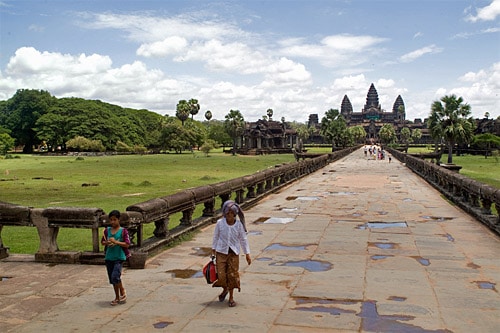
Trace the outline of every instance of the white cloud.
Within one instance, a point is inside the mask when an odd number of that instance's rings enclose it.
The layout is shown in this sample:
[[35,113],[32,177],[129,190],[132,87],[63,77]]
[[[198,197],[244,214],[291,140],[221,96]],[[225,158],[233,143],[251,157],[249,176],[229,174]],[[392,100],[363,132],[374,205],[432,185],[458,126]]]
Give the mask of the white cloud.
[[500,0],[493,0],[491,4],[485,7],[477,9],[477,15],[469,15],[466,17],[466,21],[474,22],[481,21],[492,21],[496,19],[496,17],[500,15]]
[[438,99],[446,95],[454,94],[463,97],[465,103],[471,104],[471,110],[474,117],[483,117],[485,112],[488,112],[493,115],[497,114],[500,109],[500,62],[497,62],[489,68],[480,70],[477,72],[468,72],[458,79],[464,84],[450,89],[440,88],[436,91],[435,97]]
[[151,43],[142,44],[137,51],[137,55],[147,57],[154,57],[152,56],[163,57],[172,54],[177,54],[185,50],[187,45],[187,41],[185,38],[177,36],[172,36],[164,39],[164,40]]
[[408,53],[400,57],[400,61],[404,63],[412,62],[413,61],[427,54],[432,54],[439,53],[443,51],[443,49],[436,46],[436,45],[432,44]]

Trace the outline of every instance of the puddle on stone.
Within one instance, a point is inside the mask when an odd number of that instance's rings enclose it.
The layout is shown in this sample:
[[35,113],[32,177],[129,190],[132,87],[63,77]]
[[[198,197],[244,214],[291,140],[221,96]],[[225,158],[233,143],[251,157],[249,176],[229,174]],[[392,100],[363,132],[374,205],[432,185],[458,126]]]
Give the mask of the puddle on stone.
[[405,228],[408,227],[406,222],[368,222],[364,224],[357,227],[357,229],[363,229],[361,230],[368,229],[381,229],[388,228],[401,227]]
[[448,233],[444,235],[448,240],[449,241],[454,242],[454,238],[449,234]]
[[411,202],[414,200],[410,198],[406,198],[402,200],[404,201],[402,202]]
[[319,272],[326,271],[332,269],[332,264],[328,262],[324,261],[312,260],[302,260],[298,261],[290,261],[282,263],[274,263],[269,265],[272,266],[282,266],[301,267],[311,272]]
[[270,218],[271,217],[261,217],[259,218],[252,223],[256,224],[261,224]]
[[196,252],[190,254],[193,255],[206,257],[204,256],[210,256],[212,252],[212,249],[209,247],[193,247],[195,248],[191,248]]
[[153,323],[153,327],[157,329],[162,329],[167,327],[172,324],[174,323],[172,322],[159,322],[154,324]]
[[374,255],[370,257],[373,260],[379,260],[386,259],[388,257],[394,257],[391,255]]
[[262,258],[258,258],[255,260],[260,261],[272,261],[272,258],[268,257],[260,257]]
[[330,195],[341,195],[341,196],[345,195],[349,196],[347,195],[357,195],[357,193],[355,192],[343,191],[339,191],[341,192],[329,192]]
[[361,213],[353,213],[352,216],[355,217],[360,217],[364,215]]
[[309,201],[319,200],[320,198],[316,196],[290,196],[285,199],[289,201],[292,200]]
[[406,297],[398,296],[392,296],[388,297],[388,300],[396,301],[398,302],[402,302],[406,301],[407,298]]
[[473,263],[469,263],[468,262],[467,267],[474,269],[478,269],[482,267]]
[[264,249],[264,251],[269,250],[306,250],[307,247],[311,245],[312,244],[302,245],[298,245],[294,246],[290,245],[285,245],[278,243],[273,243]]
[[[340,316],[343,314],[349,314],[356,313],[356,310],[344,309],[333,305],[342,304],[351,305],[361,303],[361,311],[355,316],[362,317],[360,331],[367,332],[389,332],[412,333],[452,333],[452,331],[445,329],[441,329],[431,330],[407,323],[403,321],[409,321],[414,319],[414,316],[404,315],[379,315],[376,306],[377,302],[372,300],[362,301],[345,301],[316,299],[316,302],[312,299],[306,303],[317,303],[321,305],[303,306],[293,308],[293,310],[304,311],[308,311],[316,313],[326,313],[332,315]],[[403,301],[407,298],[398,298],[397,300]],[[299,301],[296,301],[298,306]]]
[[495,289],[496,283],[491,282],[487,281],[475,281],[475,282],[481,290],[482,289],[488,289],[492,290],[496,292],[498,292],[496,288]]
[[249,230],[248,235],[262,235],[262,231],[250,231]]
[[419,256],[412,256],[410,257],[418,261],[421,265],[425,266],[429,266],[430,264],[430,260],[428,259],[423,258]]
[[429,216],[423,215],[425,216],[420,216],[425,219],[432,220],[440,222],[447,221],[454,219],[454,217],[443,217],[433,216]]
[[376,247],[380,249],[394,249],[396,245],[395,243],[387,243],[373,242],[369,242],[367,246]]
[[2,276],[1,278],[0,276],[0,280],[1,282],[6,281],[12,278],[13,277]]
[[263,222],[265,224],[286,224],[294,221],[296,219],[292,218],[282,218],[272,217]]
[[389,213],[385,211],[378,211],[377,213],[380,215],[386,215]]
[[170,273],[172,274],[174,278],[179,278],[183,279],[194,278],[202,277],[203,275],[202,271],[190,269],[172,269],[174,270],[170,270],[166,271],[166,273]]
[[296,207],[294,208],[281,208],[278,210],[289,213],[297,212],[298,210],[298,208]]

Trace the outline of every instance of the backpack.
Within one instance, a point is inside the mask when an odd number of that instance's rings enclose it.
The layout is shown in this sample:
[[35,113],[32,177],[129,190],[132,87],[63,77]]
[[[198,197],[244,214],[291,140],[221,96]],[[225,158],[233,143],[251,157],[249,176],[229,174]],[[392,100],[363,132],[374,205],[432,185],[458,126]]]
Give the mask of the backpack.
[[215,282],[216,281],[218,277],[217,276],[216,265],[214,256],[212,256],[210,261],[203,267],[203,274],[206,278],[207,284],[211,284]]

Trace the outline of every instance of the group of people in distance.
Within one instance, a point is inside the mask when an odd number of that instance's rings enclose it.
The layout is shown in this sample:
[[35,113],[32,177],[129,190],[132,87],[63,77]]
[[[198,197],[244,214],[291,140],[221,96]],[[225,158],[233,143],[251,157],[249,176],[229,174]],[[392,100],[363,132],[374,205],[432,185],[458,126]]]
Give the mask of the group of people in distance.
[[364,151],[364,156],[370,158],[370,159],[381,160],[385,160],[387,155],[389,163],[393,160],[392,159],[390,155],[388,155],[385,150],[380,147],[376,145],[368,146],[370,145],[365,145],[363,149]]
[[[222,207],[222,217],[216,222],[212,243],[212,255],[215,256],[218,279],[211,286],[216,287],[221,287],[222,291],[218,298],[219,302],[223,302],[229,294],[228,304],[230,308],[236,306],[234,299],[234,289],[241,291],[239,272],[239,256],[242,251],[249,266],[252,262],[246,228],[244,214],[240,206],[234,200],[227,200]],[[113,285],[115,298],[109,303],[113,306],[125,303],[127,299],[127,294],[122,281],[122,275],[123,265],[130,256],[129,248],[131,243],[128,231],[120,225],[120,213],[117,209],[108,213],[109,226],[105,228],[100,242],[105,248],[105,262],[109,283]]]

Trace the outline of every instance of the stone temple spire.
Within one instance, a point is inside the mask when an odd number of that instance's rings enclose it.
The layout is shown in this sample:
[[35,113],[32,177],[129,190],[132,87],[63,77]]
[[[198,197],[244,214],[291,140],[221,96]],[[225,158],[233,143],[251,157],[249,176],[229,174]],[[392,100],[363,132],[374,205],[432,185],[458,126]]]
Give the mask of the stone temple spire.
[[400,106],[402,106],[402,113],[404,113],[405,107],[404,102],[401,96],[402,95],[398,95],[398,96],[395,101],[393,107],[392,112],[395,113],[399,113],[400,109]]
[[353,112],[353,108],[351,103],[347,95],[345,95],[342,101],[341,108],[341,113],[345,118],[350,116]]
[[380,108],[377,90],[375,88],[374,84],[372,83],[369,89],[366,100],[366,105],[365,103],[364,110],[366,111],[371,108],[373,107],[378,108]]

